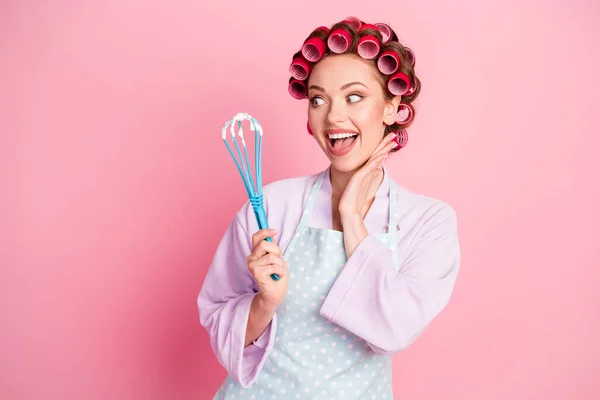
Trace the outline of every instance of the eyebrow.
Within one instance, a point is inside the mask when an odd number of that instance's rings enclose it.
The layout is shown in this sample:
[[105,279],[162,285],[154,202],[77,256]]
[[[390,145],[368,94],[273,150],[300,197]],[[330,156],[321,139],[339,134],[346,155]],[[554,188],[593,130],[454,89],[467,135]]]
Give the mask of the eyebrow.
[[[340,88],[340,91],[342,91],[354,85],[359,85],[363,86],[368,89],[368,87],[362,83],[357,81],[353,81],[355,82],[351,82],[344,85]],[[325,89],[319,86],[315,85],[311,85],[308,89],[308,90],[313,89],[319,90],[320,91],[325,92]]]

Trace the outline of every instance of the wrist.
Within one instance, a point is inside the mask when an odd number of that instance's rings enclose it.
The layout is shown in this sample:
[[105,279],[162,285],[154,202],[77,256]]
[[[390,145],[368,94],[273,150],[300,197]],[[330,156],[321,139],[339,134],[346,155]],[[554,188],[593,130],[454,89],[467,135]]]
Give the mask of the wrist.
[[350,258],[359,244],[368,236],[368,232],[361,215],[354,213],[342,215],[341,218],[341,223],[343,227],[344,235],[344,243],[347,257]]
[[257,307],[262,313],[269,314],[273,314],[277,311],[278,305],[271,302],[270,302],[263,297],[262,293],[258,293],[255,298],[255,302]]
[[340,212],[340,219],[343,226],[351,226],[357,224],[362,223],[362,219],[360,215],[360,214],[353,212]]
[[269,324],[272,320],[276,312],[276,309],[269,305],[264,299],[260,293],[254,297],[251,306],[246,327],[245,342],[245,347],[255,342],[262,335]]

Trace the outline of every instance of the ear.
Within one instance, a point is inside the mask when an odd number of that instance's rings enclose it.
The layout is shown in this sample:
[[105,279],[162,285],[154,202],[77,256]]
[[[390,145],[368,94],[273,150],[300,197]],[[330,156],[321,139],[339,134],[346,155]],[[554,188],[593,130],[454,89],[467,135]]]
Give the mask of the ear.
[[385,107],[384,112],[383,120],[386,125],[391,125],[395,123],[396,116],[398,111],[398,107],[401,101],[401,96],[395,96],[391,101],[387,102]]

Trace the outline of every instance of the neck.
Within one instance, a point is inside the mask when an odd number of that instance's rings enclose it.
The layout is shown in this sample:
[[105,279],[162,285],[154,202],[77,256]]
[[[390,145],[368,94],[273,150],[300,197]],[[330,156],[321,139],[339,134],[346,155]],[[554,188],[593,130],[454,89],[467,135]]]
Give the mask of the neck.
[[347,186],[350,180],[354,174],[357,170],[345,171],[340,171],[336,169],[333,165],[331,165],[330,172],[330,178],[332,194],[332,199],[339,199]]
[[[333,165],[331,165],[330,172],[330,178],[332,193],[332,199],[339,200],[341,196],[344,192],[349,182],[352,177],[362,166],[350,171],[340,171],[336,169]],[[383,177],[378,183],[378,187],[380,185],[383,179]]]

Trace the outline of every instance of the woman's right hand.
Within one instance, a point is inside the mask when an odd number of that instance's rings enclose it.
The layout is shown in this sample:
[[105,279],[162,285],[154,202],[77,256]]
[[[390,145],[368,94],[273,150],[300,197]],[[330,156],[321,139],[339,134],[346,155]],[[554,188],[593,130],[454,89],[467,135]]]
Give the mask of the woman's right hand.
[[[253,234],[252,239],[253,250],[247,258],[248,268],[255,279],[259,289],[259,295],[262,301],[265,305],[276,308],[282,304],[288,289],[288,271],[287,264],[283,258],[281,253],[281,249],[273,242],[269,242],[265,239],[269,237],[273,238],[276,234],[275,229],[262,229]],[[272,273],[276,273],[280,278],[277,282],[271,278]]]

